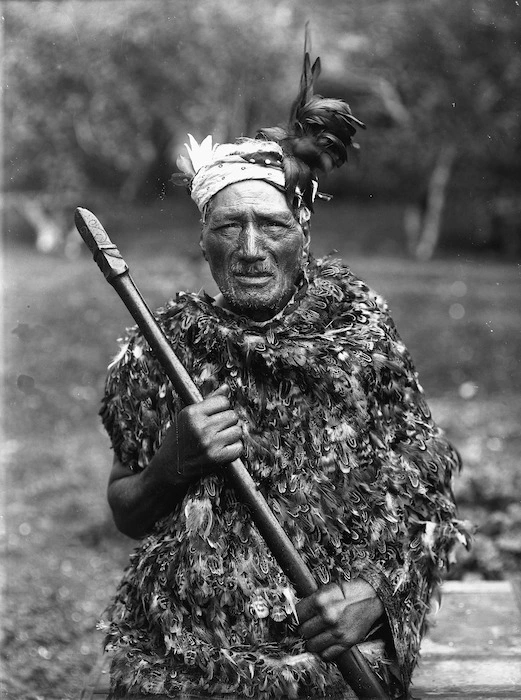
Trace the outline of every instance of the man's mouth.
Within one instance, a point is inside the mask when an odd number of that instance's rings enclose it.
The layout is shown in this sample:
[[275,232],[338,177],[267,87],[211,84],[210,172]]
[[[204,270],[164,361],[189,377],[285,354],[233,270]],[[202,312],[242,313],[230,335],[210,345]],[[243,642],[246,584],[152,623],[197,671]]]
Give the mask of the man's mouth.
[[238,281],[243,284],[258,285],[262,285],[266,284],[272,280],[272,275],[268,273],[236,273],[235,276]]
[[272,279],[273,275],[271,272],[264,270],[238,270],[234,272],[234,275],[240,282],[248,284],[263,284],[268,282]]

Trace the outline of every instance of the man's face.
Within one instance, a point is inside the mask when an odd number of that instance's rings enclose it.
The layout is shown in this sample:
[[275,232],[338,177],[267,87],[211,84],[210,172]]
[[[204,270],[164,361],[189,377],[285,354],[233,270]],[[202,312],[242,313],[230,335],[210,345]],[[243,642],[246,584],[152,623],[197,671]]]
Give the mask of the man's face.
[[283,193],[264,181],[249,180],[230,185],[217,193],[210,203],[202,233],[201,246],[214,278],[224,298],[228,308],[258,321],[268,320],[286,305],[294,292],[296,282],[301,271],[309,242],[308,235],[298,223],[288,207]]

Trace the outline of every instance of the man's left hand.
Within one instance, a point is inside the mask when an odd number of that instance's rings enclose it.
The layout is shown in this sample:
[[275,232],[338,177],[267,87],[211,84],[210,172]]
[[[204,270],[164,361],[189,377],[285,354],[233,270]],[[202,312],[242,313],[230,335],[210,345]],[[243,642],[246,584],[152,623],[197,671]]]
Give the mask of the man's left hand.
[[307,641],[306,647],[308,651],[318,654],[324,661],[330,661],[347,649],[363,640],[384,611],[383,605],[372,586],[361,578],[335,584],[328,584],[299,602],[296,607],[300,623],[299,631]]

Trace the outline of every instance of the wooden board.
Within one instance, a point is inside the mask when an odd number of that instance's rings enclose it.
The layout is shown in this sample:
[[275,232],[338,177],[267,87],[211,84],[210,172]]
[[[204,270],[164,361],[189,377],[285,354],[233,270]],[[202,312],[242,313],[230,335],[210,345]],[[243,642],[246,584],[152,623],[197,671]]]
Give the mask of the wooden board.
[[[446,582],[443,587],[442,607],[437,614],[431,616],[433,625],[423,643],[420,663],[413,677],[412,696],[419,700],[494,700],[521,699],[521,581],[480,582]],[[101,658],[89,677],[81,700],[102,700],[108,694],[108,658]]]
[[412,695],[416,698],[437,698],[445,700],[455,700],[459,698],[471,698],[475,700],[493,700],[501,698],[521,698],[521,614],[517,597],[519,583],[505,581],[481,582],[446,582],[443,587],[442,607],[437,615],[430,616],[434,624],[423,643],[421,660],[413,678]]

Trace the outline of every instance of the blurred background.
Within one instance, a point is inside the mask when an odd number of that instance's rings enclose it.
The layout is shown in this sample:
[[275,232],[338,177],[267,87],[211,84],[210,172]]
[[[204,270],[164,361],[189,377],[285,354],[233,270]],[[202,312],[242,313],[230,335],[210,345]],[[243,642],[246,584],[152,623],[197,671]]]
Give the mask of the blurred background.
[[341,172],[321,181],[321,189],[334,195],[332,203],[318,203],[312,229],[315,255],[334,252],[387,298],[401,335],[412,353],[435,417],[463,456],[464,468],[455,485],[462,516],[477,524],[472,552],[461,551],[451,577],[497,579],[519,575],[521,568],[521,399],[521,281],[521,6],[513,0],[363,0],[250,0],[88,0],[37,2],[8,0],[1,3],[3,55],[3,343],[4,435],[2,443],[5,541],[0,692],[11,698],[75,697],[101,646],[96,623],[109,600],[134,544],[116,532],[104,496],[112,456],[97,414],[107,366],[131,317],[91,260],[72,224],[75,206],[86,206],[97,215],[121,250],[150,306],[159,306],[181,289],[215,291],[198,249],[198,212],[184,191],[168,182],[189,131],[199,140],[211,132],[218,141],[230,140],[285,121],[300,80],[305,23],[310,22],[313,53],[321,56],[323,71],[316,92],[345,99],[368,128],[357,135],[360,151]]

